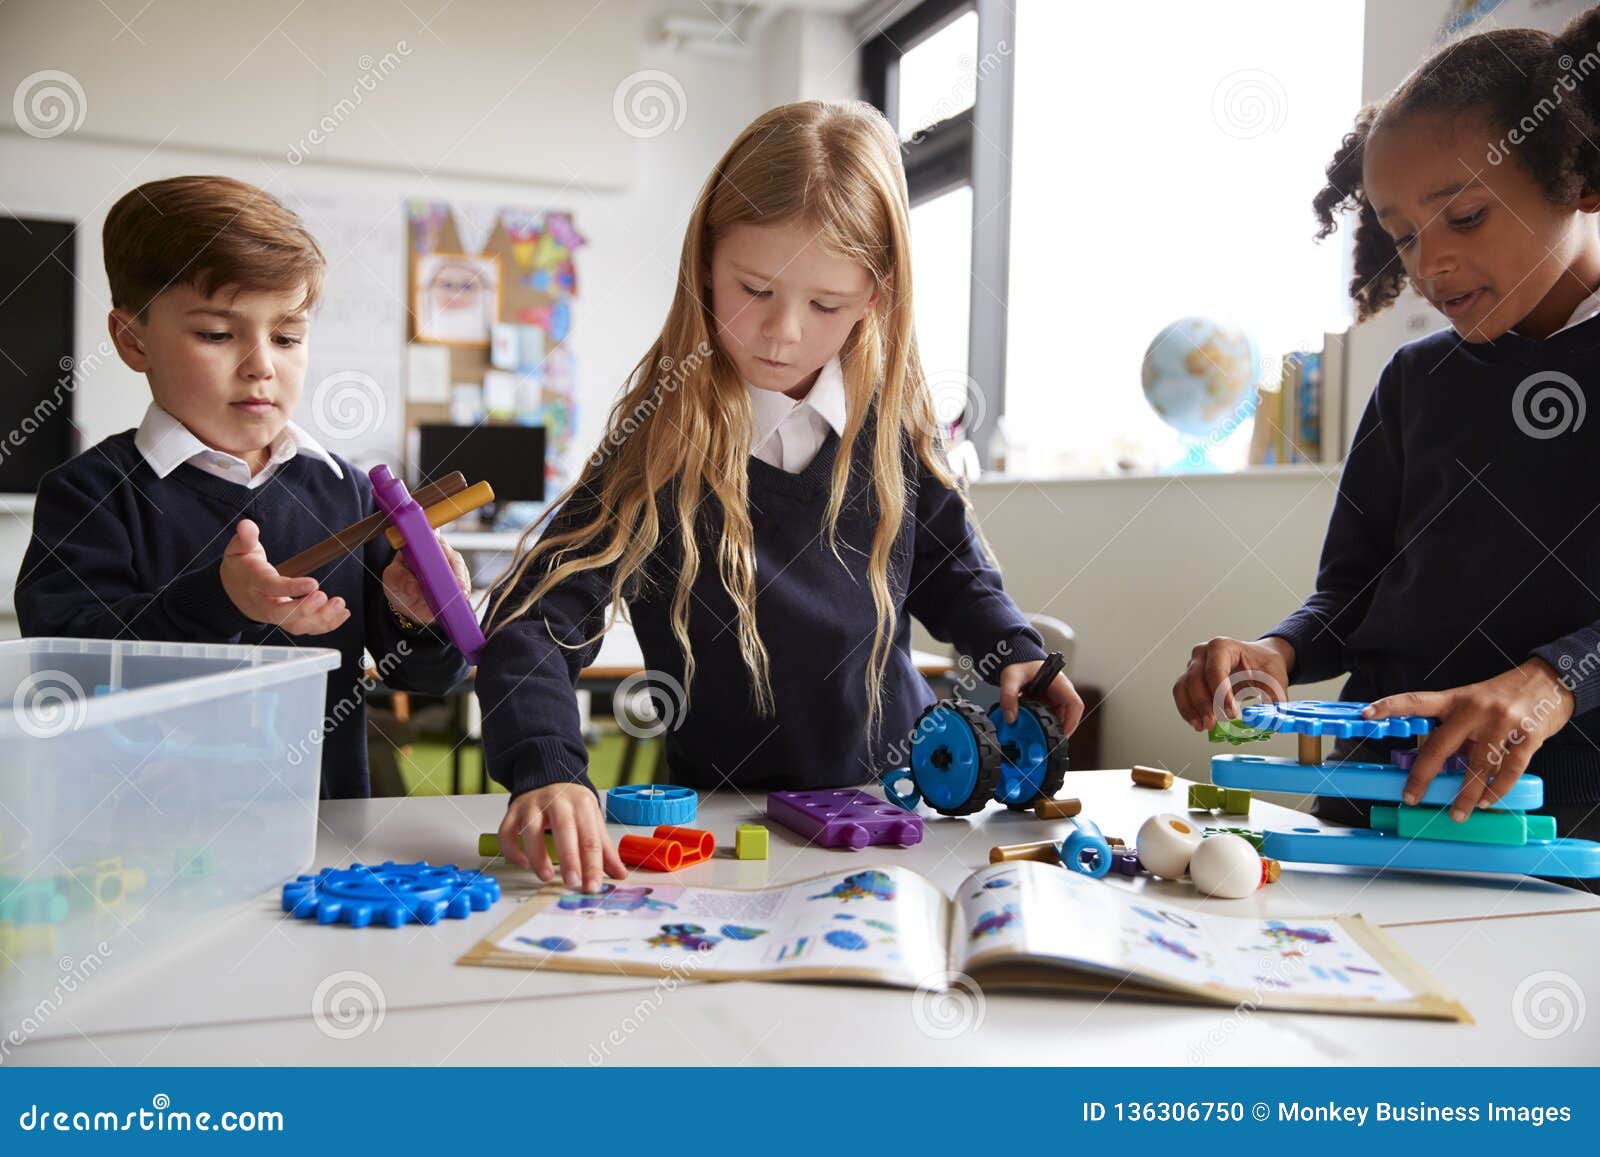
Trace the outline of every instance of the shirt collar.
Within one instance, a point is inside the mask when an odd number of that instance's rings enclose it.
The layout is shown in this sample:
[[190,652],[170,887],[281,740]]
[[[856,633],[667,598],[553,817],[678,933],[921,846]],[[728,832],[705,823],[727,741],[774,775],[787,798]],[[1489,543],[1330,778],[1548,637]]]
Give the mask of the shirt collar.
[[[158,478],[165,478],[179,466],[202,454],[216,455],[242,463],[237,457],[206,445],[183,424],[153,401],[148,408],[135,436],[135,445]],[[326,464],[336,477],[343,478],[343,472],[336,459],[303,428],[290,420],[272,444],[268,463],[277,464],[303,453]]]
[[1557,332],[1571,328],[1600,314],[1600,291],[1596,291],[1580,302],[1565,324]]
[[836,356],[824,366],[806,397],[798,401],[777,390],[764,390],[745,383],[751,401],[754,437],[752,445],[760,447],[793,412],[804,406],[810,408],[841,436],[847,419],[847,403],[842,365]]

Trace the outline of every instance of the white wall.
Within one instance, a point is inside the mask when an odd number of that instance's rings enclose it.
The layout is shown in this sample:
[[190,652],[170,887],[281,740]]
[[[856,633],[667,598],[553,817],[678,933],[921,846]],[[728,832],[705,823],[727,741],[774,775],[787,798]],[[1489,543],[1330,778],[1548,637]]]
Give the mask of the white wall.
[[[96,5],[84,4],[69,62],[88,103],[82,129],[42,140],[13,129],[9,111],[0,120],[0,212],[77,220],[79,386],[74,407],[85,446],[137,423],[149,399],[144,381],[112,358],[95,358],[109,308],[99,240],[105,213],[118,196],[142,181],[184,173],[213,172],[255,182],[302,206],[314,233],[330,205],[341,208],[341,231],[363,253],[331,271],[329,309],[339,314],[341,333],[368,326],[368,362],[392,350],[392,364],[377,362],[375,375],[390,392],[398,440],[405,200],[420,197],[572,210],[589,243],[577,257],[580,285],[571,332],[580,389],[578,445],[594,445],[615,392],[660,326],[673,289],[684,225],[704,177],[734,135],[769,104],[854,86],[859,69],[841,17],[812,13],[790,26],[776,20],[743,60],[663,47],[652,33],[672,4],[612,1],[599,7],[593,28],[570,18],[575,6],[540,0],[548,28],[570,31],[571,60],[529,19],[525,0],[477,0],[453,8],[470,15],[471,31],[439,21],[424,29],[402,4],[367,10],[366,39],[380,47],[408,38],[418,47],[379,87],[396,90],[387,106],[363,104],[328,139],[386,134],[394,147],[375,164],[332,163],[323,149],[297,165],[285,160],[285,141],[304,130],[259,100],[261,88],[276,84],[300,116],[305,104],[272,69],[291,45],[274,39],[229,81],[184,105],[162,97],[143,115],[130,95],[140,84],[165,91],[174,59],[197,50],[195,42],[143,17],[133,27],[148,43],[138,48]],[[23,75],[59,64],[64,43],[40,12],[69,6],[23,2],[0,6],[0,86],[9,94]],[[639,140],[623,131],[613,116],[613,95],[625,76],[658,69],[683,91],[680,99],[662,82],[678,127]],[[30,511],[0,507],[0,575],[8,590],[27,540]],[[246,0],[189,4],[190,26],[254,28],[262,18]],[[501,74],[518,59],[514,97],[487,75],[486,60]],[[514,169],[526,162],[527,178],[499,179],[472,174],[496,164]],[[469,137],[494,142],[495,164],[460,143]],[[201,147],[229,123],[237,126],[227,150]],[[503,20],[494,55],[482,57],[484,32]],[[565,119],[584,127],[580,142],[550,126]],[[316,1],[305,8],[324,15],[344,6]],[[785,83],[774,83],[773,70],[787,62]],[[396,107],[405,111],[404,131],[391,121]]]

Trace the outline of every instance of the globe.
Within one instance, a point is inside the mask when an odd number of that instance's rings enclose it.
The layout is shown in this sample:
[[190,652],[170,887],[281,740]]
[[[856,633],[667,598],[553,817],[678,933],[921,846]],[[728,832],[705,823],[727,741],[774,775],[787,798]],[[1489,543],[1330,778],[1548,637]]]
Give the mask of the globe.
[[1262,368],[1256,343],[1242,331],[1205,317],[1184,317],[1163,328],[1148,347],[1142,363],[1143,394],[1158,416],[1185,437],[1212,444],[1234,431],[1254,412],[1255,389]]

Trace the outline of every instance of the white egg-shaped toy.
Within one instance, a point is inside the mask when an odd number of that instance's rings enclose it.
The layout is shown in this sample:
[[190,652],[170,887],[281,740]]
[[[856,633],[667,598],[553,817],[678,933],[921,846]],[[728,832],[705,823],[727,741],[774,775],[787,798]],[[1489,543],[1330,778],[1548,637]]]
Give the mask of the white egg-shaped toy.
[[1189,866],[1190,875],[1198,890],[1207,895],[1221,898],[1238,899],[1250,896],[1260,885],[1263,877],[1262,858],[1249,841],[1238,835],[1226,833],[1205,838],[1192,855]]
[[1180,879],[1189,868],[1191,857],[1202,844],[1201,831],[1185,817],[1170,813],[1152,816],[1140,827],[1136,841],[1139,861],[1147,872],[1170,879]]

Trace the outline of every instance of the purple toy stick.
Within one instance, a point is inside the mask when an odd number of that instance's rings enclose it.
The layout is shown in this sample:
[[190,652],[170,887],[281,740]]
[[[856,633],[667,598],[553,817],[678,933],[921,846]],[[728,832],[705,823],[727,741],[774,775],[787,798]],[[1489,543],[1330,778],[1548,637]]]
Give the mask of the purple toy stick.
[[821,846],[860,849],[872,844],[896,844],[908,846],[922,842],[923,820],[882,799],[855,789],[826,789],[810,791],[778,791],[769,793],[767,799],[767,817]]
[[466,594],[462,590],[422,509],[410,495],[402,482],[383,464],[373,467],[369,473],[377,503],[404,537],[406,544],[401,553],[418,582],[437,622],[471,665],[476,665],[485,645],[485,639]]

